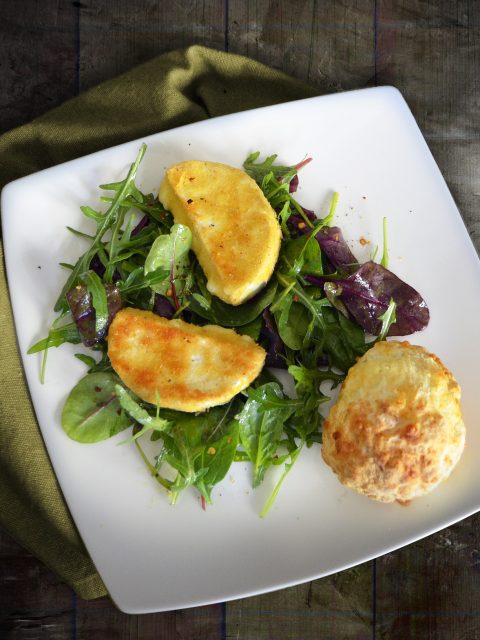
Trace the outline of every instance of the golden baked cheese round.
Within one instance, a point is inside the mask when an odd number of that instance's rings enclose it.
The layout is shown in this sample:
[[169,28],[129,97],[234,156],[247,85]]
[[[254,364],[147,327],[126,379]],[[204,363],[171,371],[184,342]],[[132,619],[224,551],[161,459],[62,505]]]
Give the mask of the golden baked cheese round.
[[383,341],[374,345],[349,371],[336,402],[333,406],[324,425],[322,451],[323,459],[333,470],[343,484],[371,498],[385,502],[398,501],[405,502],[429,492],[448,476],[458,461],[464,448],[465,430],[460,407],[460,387],[451,373],[438,358],[420,346],[414,346],[407,342]]

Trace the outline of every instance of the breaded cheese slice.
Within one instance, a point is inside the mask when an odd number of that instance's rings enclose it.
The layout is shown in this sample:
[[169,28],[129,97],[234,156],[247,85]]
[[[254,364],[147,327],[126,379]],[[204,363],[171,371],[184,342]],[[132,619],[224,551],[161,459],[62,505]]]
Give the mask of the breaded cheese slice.
[[397,501],[406,502],[427,493],[448,477],[461,456],[465,441],[465,430],[460,407],[460,388],[452,374],[435,355],[423,348],[406,342],[382,341],[366,352],[349,371],[336,402],[324,424],[322,448],[323,457],[344,484],[374,499],[385,502]]
[[255,295],[270,279],[278,258],[281,240],[281,231],[276,214],[254,180],[243,171],[224,164],[205,161],[185,161],[171,167],[167,170],[159,191],[159,199],[165,208],[172,212],[176,222],[189,226],[193,236],[192,247],[207,278],[207,287],[210,292],[229,304],[237,306]]
[[264,364],[266,352],[248,336],[241,336],[231,329],[210,325],[200,327],[178,319],[168,320],[148,311],[131,308],[124,308],[116,314],[110,326],[108,334],[108,353],[112,366],[124,383],[143,400],[156,405],[158,397],[160,406],[187,412],[201,412],[213,406],[224,404],[245,388],[258,376]]

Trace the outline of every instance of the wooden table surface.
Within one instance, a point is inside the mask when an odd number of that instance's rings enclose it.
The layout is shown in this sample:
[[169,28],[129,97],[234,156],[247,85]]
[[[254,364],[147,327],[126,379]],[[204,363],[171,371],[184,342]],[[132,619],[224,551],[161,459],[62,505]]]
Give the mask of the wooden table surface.
[[[193,0],[189,1],[135,0],[2,0],[0,7],[0,125],[2,132],[25,122],[82,91],[160,53],[196,43],[249,56],[315,85],[328,80],[333,90],[388,84],[398,87],[407,100],[450,187],[477,248],[480,244],[480,141],[479,130],[480,86],[480,1],[470,0],[287,0]],[[0,639],[182,639],[312,639],[325,640],[385,638],[392,639],[472,640],[480,637],[480,516],[474,516],[426,539],[345,572],[280,592],[209,607],[142,616],[128,616],[119,612],[107,597],[91,602],[82,601],[51,572],[5,534],[0,534]]]

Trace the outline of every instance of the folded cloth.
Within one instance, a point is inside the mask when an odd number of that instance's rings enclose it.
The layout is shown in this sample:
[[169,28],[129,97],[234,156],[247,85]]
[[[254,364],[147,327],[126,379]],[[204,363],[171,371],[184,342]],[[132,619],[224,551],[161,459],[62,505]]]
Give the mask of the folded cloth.
[[[250,59],[197,46],[162,55],[94,88],[27,124],[4,134],[0,139],[0,188],[12,180],[47,167],[114,145],[164,130],[212,117],[263,106],[313,96],[326,91],[328,87],[313,88]],[[34,414],[24,378],[15,336],[3,261],[3,252],[0,244],[0,321],[2,328],[0,347],[0,501],[0,526],[53,570],[83,598],[88,599],[105,595],[106,589],[85,549],[69,513],[51,467]]]

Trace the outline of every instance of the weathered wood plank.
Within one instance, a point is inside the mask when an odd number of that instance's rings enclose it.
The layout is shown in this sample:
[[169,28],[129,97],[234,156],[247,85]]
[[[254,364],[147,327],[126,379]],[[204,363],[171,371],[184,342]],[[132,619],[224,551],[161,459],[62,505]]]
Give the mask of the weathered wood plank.
[[122,639],[137,640],[163,638],[180,638],[184,640],[222,640],[222,630],[223,610],[222,605],[215,605],[155,614],[139,615],[128,615],[120,612],[107,597],[88,602],[78,598],[76,616],[76,632],[79,639],[113,640]]
[[144,0],[133,4],[128,0],[120,0],[112,3],[108,0],[99,0],[95,2],[82,1],[80,9],[80,51],[79,56],[80,78],[80,89],[84,90],[106,79],[111,78],[161,53],[195,44],[199,44],[223,50],[225,39],[225,3],[221,0],[201,0],[194,2],[159,2],[155,0]]
[[278,68],[315,86],[328,86],[332,90],[347,89],[365,86],[372,81],[374,70],[374,0],[344,0],[333,2],[251,0],[247,3],[240,0],[229,0],[229,51],[252,57],[270,66]]
[[78,76],[76,64],[76,39],[78,16],[78,11],[72,2],[61,0],[45,0],[41,3],[33,2],[24,2],[20,4],[14,0],[3,0],[0,6],[0,71],[1,75],[0,88],[0,132],[26,122],[75,95],[78,87]]
[[74,610],[73,593],[60,579],[33,556],[16,543],[4,533],[0,531],[0,638],[9,640],[13,639],[48,638],[54,640],[63,640],[71,637]]
[[421,638],[425,640],[474,640],[480,638],[480,612],[478,606],[480,595],[480,544],[479,534],[480,516],[476,515],[415,544],[383,557],[377,561],[377,638],[392,640],[408,638]]
[[336,640],[342,638],[354,638],[358,640],[372,640],[373,578],[372,563],[365,563],[359,567],[316,581],[264,595],[227,603],[227,640],[247,639],[266,640],[274,639],[289,640]]

